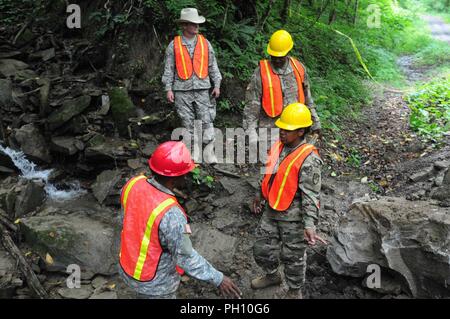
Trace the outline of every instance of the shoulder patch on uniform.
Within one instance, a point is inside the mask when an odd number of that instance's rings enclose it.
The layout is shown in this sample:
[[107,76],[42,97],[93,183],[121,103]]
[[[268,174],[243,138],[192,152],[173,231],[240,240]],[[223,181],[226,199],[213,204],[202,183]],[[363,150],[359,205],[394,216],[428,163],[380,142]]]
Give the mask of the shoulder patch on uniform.
[[314,173],[313,175],[313,179],[311,180],[313,180],[313,184],[316,185],[319,183],[320,179],[320,175],[318,173]]

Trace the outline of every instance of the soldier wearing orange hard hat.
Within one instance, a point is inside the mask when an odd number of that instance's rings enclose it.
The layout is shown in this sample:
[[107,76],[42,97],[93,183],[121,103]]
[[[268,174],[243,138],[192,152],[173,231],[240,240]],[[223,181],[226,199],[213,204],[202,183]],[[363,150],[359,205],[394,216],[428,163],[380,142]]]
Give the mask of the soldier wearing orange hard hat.
[[149,160],[149,166],[154,175],[151,179],[141,175],[130,179],[122,189],[121,198],[121,203],[124,210],[123,227],[121,235],[120,264],[119,271],[124,282],[136,291],[138,298],[156,298],[171,299],[176,298],[176,294],[180,281],[180,274],[185,273],[199,280],[208,282],[218,287],[223,294],[233,297],[240,298],[241,293],[238,287],[227,277],[217,270],[194,249],[190,240],[191,231],[186,214],[176,198],[173,190],[184,185],[186,175],[194,169],[195,165],[187,148],[182,142],[169,141],[158,146]]

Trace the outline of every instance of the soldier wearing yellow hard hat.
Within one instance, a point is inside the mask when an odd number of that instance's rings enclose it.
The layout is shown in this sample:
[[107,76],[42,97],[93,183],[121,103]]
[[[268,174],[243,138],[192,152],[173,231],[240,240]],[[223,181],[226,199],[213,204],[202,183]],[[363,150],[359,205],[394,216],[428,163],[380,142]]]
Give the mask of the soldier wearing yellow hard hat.
[[270,60],[265,59],[261,60],[252,77],[246,91],[246,105],[244,110],[243,129],[255,129],[259,127],[265,127],[270,128],[274,126],[274,119],[279,116],[287,105],[297,102],[304,104],[310,109],[314,123],[312,127],[312,132],[320,134],[320,123],[310,91],[310,86],[307,73],[303,64],[293,57],[288,55],[294,45],[291,35],[286,30],[278,30],[271,37],[267,47],[267,52],[270,56]]
[[282,298],[302,298],[302,291],[305,282],[306,262],[306,245],[314,245],[319,241],[326,245],[326,241],[316,234],[316,228],[320,207],[321,171],[322,161],[315,146],[306,142],[310,129],[313,124],[310,110],[304,104],[294,103],[287,106],[282,112],[281,117],[274,123],[280,130],[280,140],[275,143],[270,150],[261,184],[261,190],[257,192],[253,205],[253,210],[257,215],[263,211],[258,231],[258,236],[253,248],[254,258],[256,262],[266,274],[251,281],[252,289],[262,289],[267,287],[281,284],[282,278],[279,270],[281,262],[284,266],[284,275],[289,289],[285,292],[281,287],[276,296]]

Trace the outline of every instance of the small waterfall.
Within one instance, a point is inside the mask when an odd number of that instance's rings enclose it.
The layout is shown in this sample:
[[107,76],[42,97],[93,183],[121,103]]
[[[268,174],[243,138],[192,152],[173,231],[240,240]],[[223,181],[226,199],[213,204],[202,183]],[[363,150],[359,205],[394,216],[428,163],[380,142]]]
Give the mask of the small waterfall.
[[78,181],[67,183],[69,189],[65,190],[61,190],[59,189],[48,181],[50,175],[53,171],[53,169],[41,170],[38,169],[36,164],[28,160],[23,152],[13,150],[7,147],[5,148],[0,143],[0,151],[9,156],[14,164],[21,172],[23,178],[30,180],[35,179],[39,179],[43,181],[45,185],[45,190],[50,199],[58,201],[63,201],[77,197],[86,193],[86,190],[82,189]]

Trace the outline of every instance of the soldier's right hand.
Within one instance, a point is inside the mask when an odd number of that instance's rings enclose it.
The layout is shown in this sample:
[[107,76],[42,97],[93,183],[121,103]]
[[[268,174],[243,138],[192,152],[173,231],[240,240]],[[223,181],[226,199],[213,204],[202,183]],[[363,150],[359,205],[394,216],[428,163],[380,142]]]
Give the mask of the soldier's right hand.
[[253,204],[253,213],[257,214],[261,213],[262,207],[262,200],[260,195],[258,194],[257,194],[254,199]]
[[174,103],[174,94],[172,90],[168,90],[170,91],[167,91],[167,98],[168,102],[173,103]]
[[219,287],[220,291],[221,291],[222,295],[227,296],[238,299],[241,299],[242,293],[235,283],[228,277],[224,275],[222,282]]

